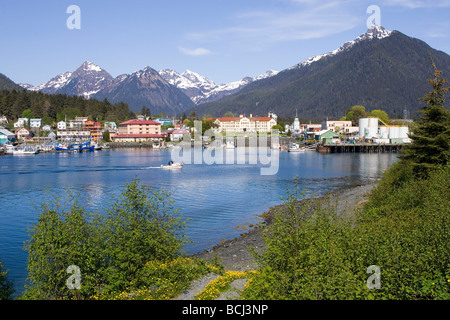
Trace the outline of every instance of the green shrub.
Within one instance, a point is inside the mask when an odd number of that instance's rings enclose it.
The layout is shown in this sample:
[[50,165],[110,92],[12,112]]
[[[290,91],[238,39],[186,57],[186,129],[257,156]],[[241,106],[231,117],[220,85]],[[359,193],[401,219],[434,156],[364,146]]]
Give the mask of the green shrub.
[[[450,275],[450,231],[449,166],[429,172],[428,178],[417,179],[411,174],[413,169],[406,163],[399,163],[388,170],[378,186],[374,190],[366,206],[349,216],[338,216],[333,209],[326,210],[317,200],[302,201],[300,206],[296,200],[298,192],[288,197],[285,210],[277,213],[272,224],[266,227],[264,238],[267,248],[258,258],[260,271],[242,293],[245,299],[449,299]],[[381,268],[381,288],[369,290],[366,284],[368,279],[367,268],[373,264]]]

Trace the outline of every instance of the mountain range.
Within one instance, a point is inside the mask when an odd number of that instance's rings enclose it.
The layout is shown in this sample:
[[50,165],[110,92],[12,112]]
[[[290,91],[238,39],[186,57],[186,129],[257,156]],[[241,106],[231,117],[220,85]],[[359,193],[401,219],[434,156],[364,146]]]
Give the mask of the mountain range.
[[181,74],[171,69],[164,69],[159,71],[160,75],[169,83],[180,89],[196,104],[200,104],[219,100],[224,97],[237,92],[250,83],[276,75],[279,72],[272,70],[268,70],[266,73],[253,78],[251,77],[245,77],[241,80],[225,84],[218,85],[206,77],[194,72],[187,70]]
[[149,107],[154,114],[162,112],[173,114],[190,111],[196,104],[213,101],[237,92],[245,86],[255,81],[275,75],[276,71],[271,70],[264,74],[254,78],[248,77],[232,83],[217,85],[211,80],[194,72],[188,70],[181,74],[171,69],[164,69],[158,72],[150,67],[145,68],[130,74],[124,74],[114,78],[106,71],[92,62],[86,61],[74,71],[61,73],[48,81],[38,86],[27,84],[19,84],[24,88],[31,91],[38,91],[50,94],[62,94],[82,96],[87,99],[92,98],[100,100],[106,99],[114,104],[123,101],[127,103],[132,111],[140,111],[143,106]]
[[[76,71],[61,73],[40,86],[20,85],[29,90],[82,96],[86,98],[105,99],[113,103],[126,102],[132,111],[140,111],[143,106],[149,107],[153,115],[162,112],[178,115],[196,110],[197,115],[210,114],[214,116],[221,116],[228,112],[261,115],[266,115],[269,110],[283,117],[291,117],[297,112],[302,118],[322,120],[326,117],[333,118],[341,118],[349,108],[355,105],[364,105],[367,110],[382,109],[392,116],[402,116],[405,109],[412,115],[424,105],[418,99],[431,89],[426,79],[433,76],[432,57],[439,70],[443,71],[443,78],[450,78],[450,55],[434,49],[422,41],[408,36],[398,31],[390,31],[380,26],[375,25],[362,35],[331,52],[314,56],[280,72],[271,70],[258,77],[246,77],[239,81],[218,85],[206,77],[194,72],[187,70],[181,74],[171,69],[165,69],[158,71],[148,67],[130,74],[124,74],[114,78],[109,73],[93,63],[86,61]],[[10,90],[18,86],[4,76],[0,78],[0,89],[4,86]]]
[[198,115],[207,114],[218,116],[227,112],[264,115],[270,110],[283,117],[292,117],[297,113],[307,119],[322,120],[326,118],[341,118],[349,108],[355,105],[363,105],[368,110],[380,109],[395,117],[401,117],[405,108],[412,115],[425,105],[417,99],[424,96],[431,88],[426,80],[435,74],[431,61],[433,59],[438,69],[443,71],[443,78],[450,78],[450,56],[444,52],[433,49],[423,41],[409,37],[398,31],[390,31],[380,26],[374,25],[365,33],[353,40],[345,43],[339,48],[329,53],[312,57],[269,78],[254,82],[245,87],[237,93],[214,102],[198,105],[195,110]]

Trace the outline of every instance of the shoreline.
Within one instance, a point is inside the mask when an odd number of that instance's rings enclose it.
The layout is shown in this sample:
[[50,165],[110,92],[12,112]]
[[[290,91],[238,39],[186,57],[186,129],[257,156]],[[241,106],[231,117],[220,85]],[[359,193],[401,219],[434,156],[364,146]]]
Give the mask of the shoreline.
[[[262,237],[262,232],[263,228],[256,227],[238,237],[221,242],[210,248],[198,253],[190,255],[190,256],[202,259],[208,262],[218,258],[220,262],[226,270],[241,271],[256,270],[257,264],[248,248],[250,247],[259,252],[265,249],[265,244]],[[340,214],[344,212],[350,212],[363,204],[374,187],[378,184],[378,180],[371,183],[360,185],[331,192],[321,197],[304,199],[297,201],[300,205],[308,201],[314,202],[324,200],[323,204],[326,207],[336,207],[336,214]],[[270,208],[259,217],[262,217],[266,226],[272,223],[272,219],[276,211],[285,208],[286,204],[281,204]]]

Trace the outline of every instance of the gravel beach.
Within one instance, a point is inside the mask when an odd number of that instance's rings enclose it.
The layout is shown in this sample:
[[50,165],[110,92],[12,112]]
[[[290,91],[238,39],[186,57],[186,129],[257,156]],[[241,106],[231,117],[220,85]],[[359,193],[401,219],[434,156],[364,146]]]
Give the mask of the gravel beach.
[[[209,250],[204,251],[195,255],[197,257],[209,261],[219,258],[219,260],[224,266],[226,270],[243,271],[256,269],[256,263],[248,248],[251,247],[258,251],[264,249],[264,243],[261,234],[261,229],[253,229],[249,232],[244,234],[237,238],[225,241]],[[375,184],[371,184],[361,185],[331,193],[316,199],[323,200],[323,206],[336,206],[336,213],[341,214],[344,212],[352,212],[358,205],[362,205],[373,188]],[[281,210],[285,205],[280,205],[269,209],[265,214],[266,223],[270,224],[275,210]]]

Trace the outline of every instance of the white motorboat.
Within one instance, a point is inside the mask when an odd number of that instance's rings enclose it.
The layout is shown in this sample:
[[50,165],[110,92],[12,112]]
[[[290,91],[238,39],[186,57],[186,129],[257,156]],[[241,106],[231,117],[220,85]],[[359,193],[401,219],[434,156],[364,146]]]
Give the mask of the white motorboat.
[[19,149],[15,146],[10,144],[5,144],[5,154],[14,154],[14,150],[15,151]]
[[26,148],[18,149],[13,151],[13,155],[33,155],[38,153],[38,150],[27,147],[24,147]]
[[184,164],[183,162],[179,163],[174,163],[173,161],[169,161],[168,165],[161,165],[161,168],[164,169],[180,169],[182,168]]
[[306,151],[305,148],[299,148],[301,147],[297,144],[295,142],[288,150],[288,152],[302,152]]

